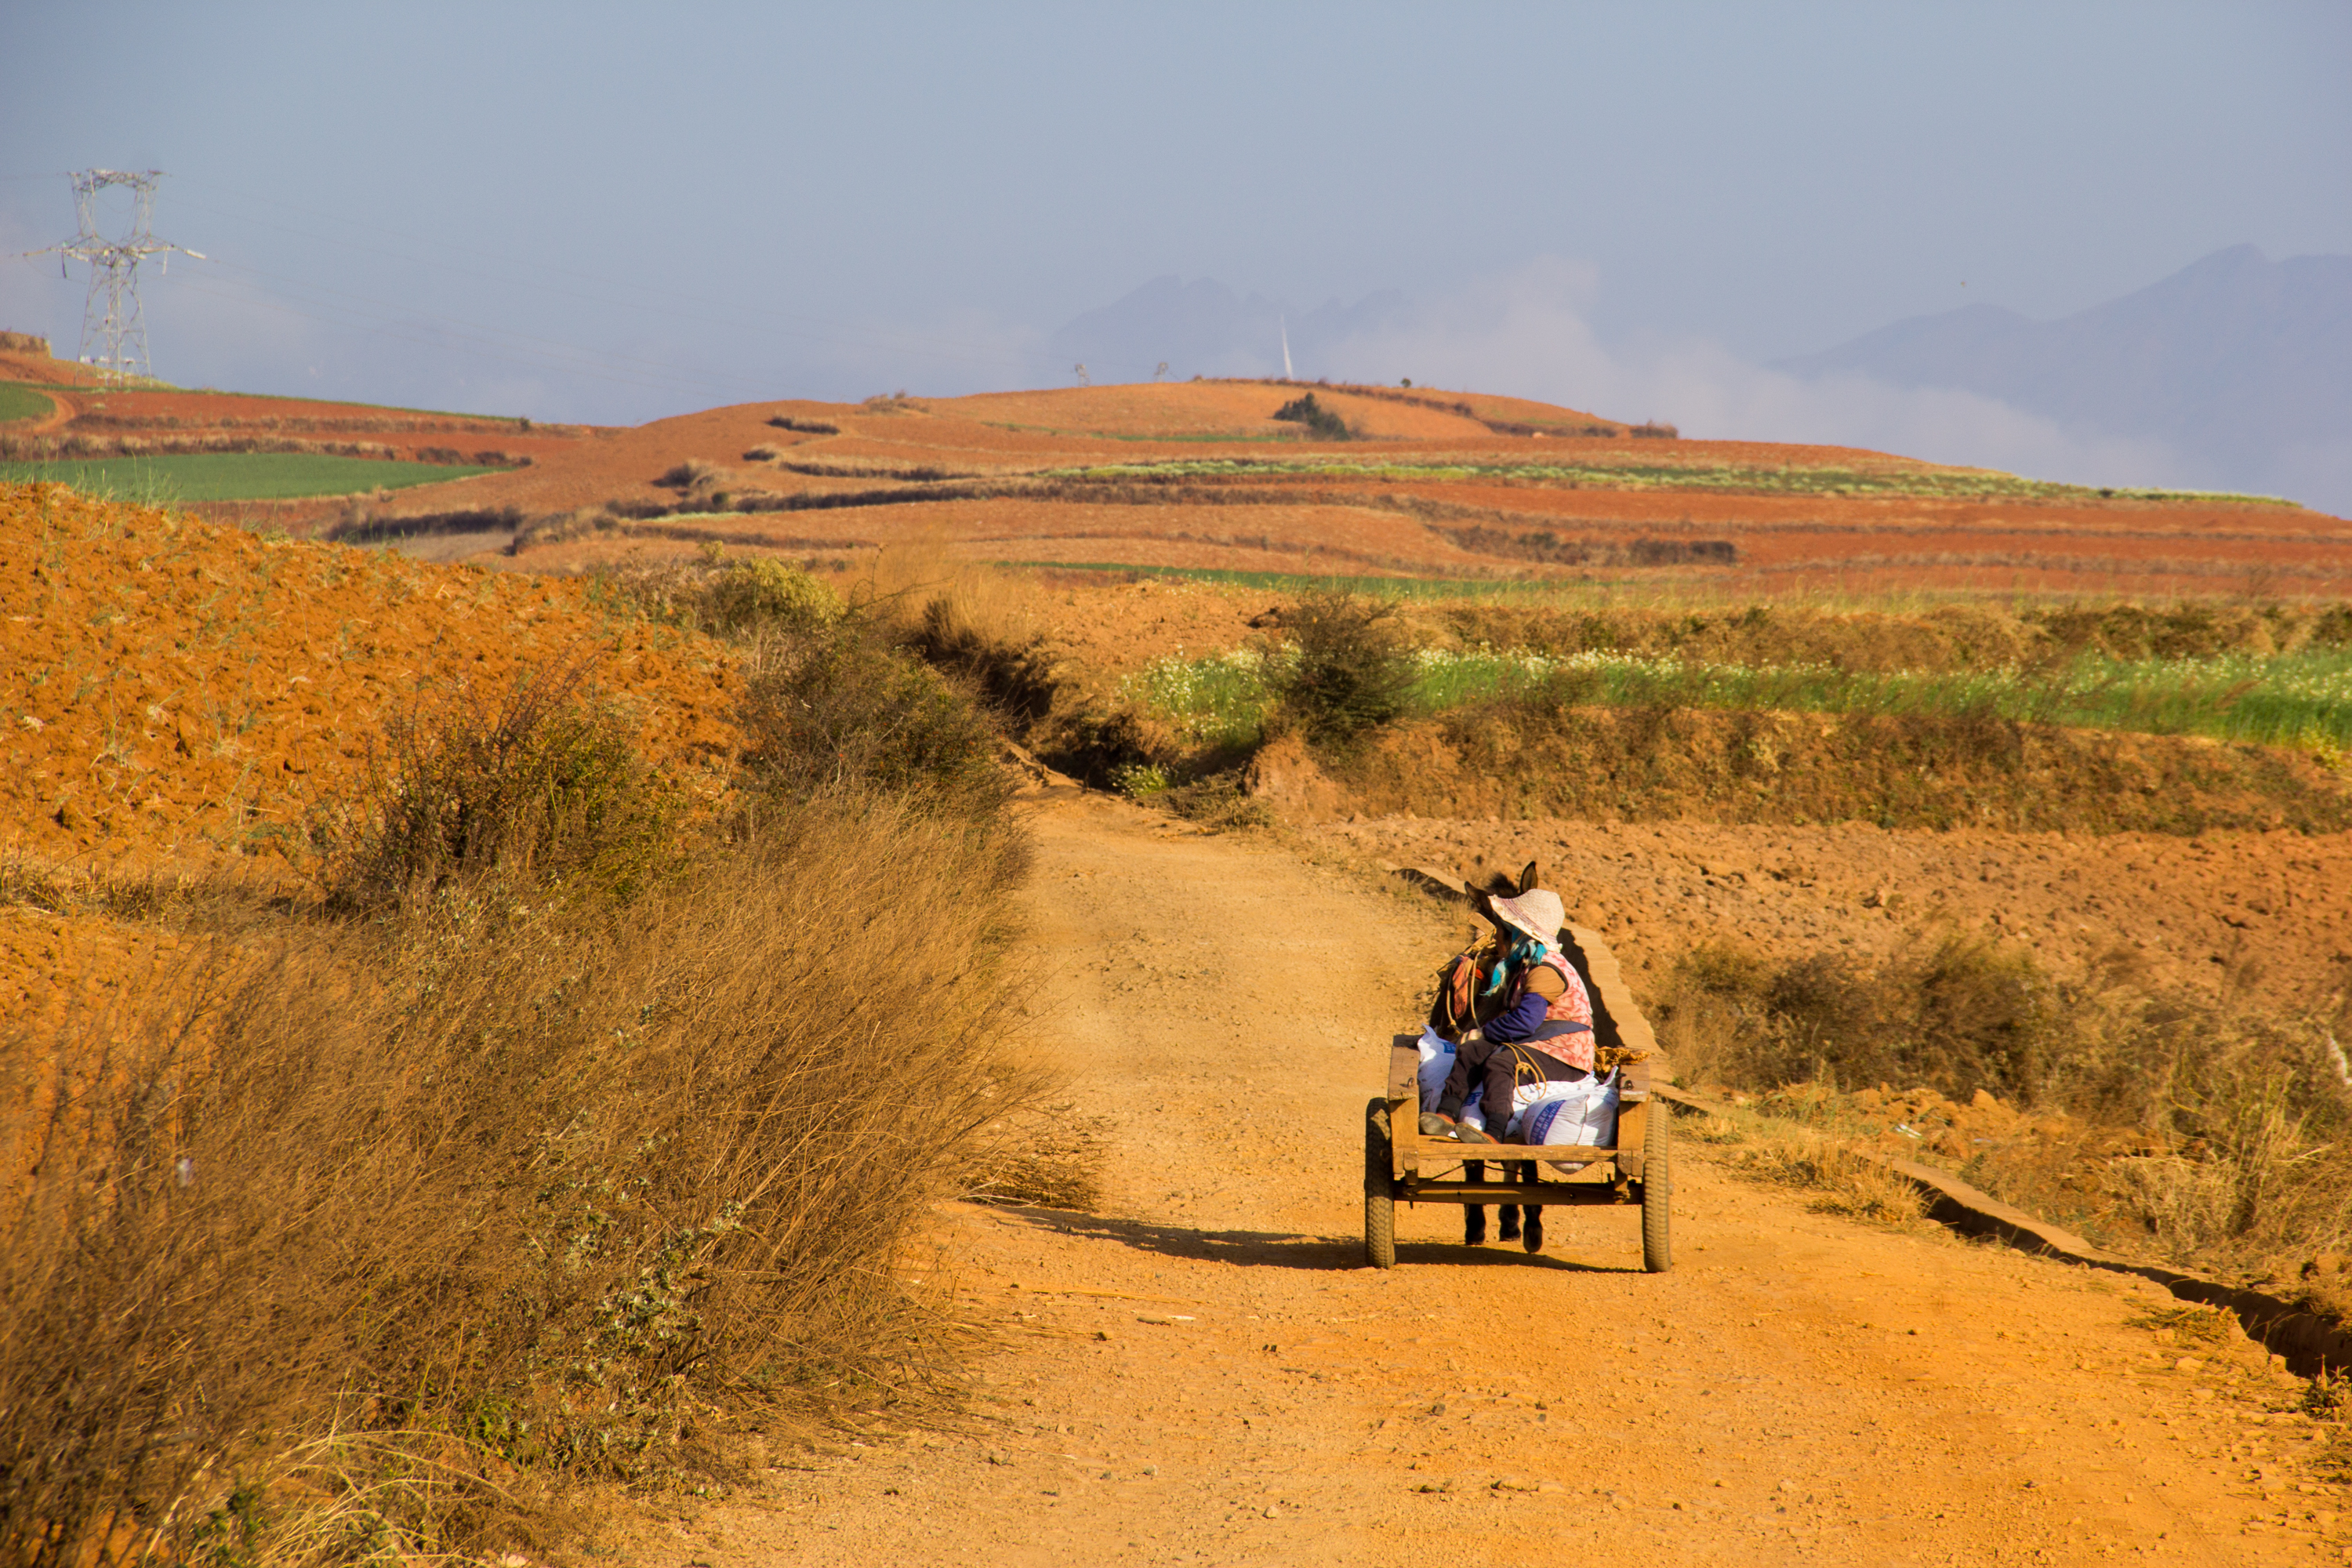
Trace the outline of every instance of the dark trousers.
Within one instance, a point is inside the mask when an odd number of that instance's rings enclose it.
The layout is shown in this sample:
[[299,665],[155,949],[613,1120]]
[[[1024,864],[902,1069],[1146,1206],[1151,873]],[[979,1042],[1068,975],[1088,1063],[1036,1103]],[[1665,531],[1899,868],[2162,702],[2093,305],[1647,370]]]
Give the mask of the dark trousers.
[[1480,1085],[1480,1106],[1489,1136],[1500,1142],[1511,1118],[1517,1087],[1525,1081],[1579,1081],[1591,1075],[1546,1053],[1519,1044],[1480,1039],[1458,1046],[1455,1062],[1439,1099],[1439,1113],[1458,1120],[1475,1080]]

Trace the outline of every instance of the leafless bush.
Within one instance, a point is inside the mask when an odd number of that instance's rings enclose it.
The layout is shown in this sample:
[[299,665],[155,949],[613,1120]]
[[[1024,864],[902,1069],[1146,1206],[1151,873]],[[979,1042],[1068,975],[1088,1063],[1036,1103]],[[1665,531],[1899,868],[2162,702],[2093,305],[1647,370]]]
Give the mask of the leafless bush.
[[656,485],[683,490],[699,488],[725,476],[726,470],[712,463],[701,458],[688,458],[680,461],[666,470],[653,481]]
[[804,434],[827,435],[839,435],[839,426],[823,420],[782,415],[771,416],[768,423],[772,426]]
[[1733,943],[1697,943],[1680,958],[1657,1011],[1681,1047],[1676,1062],[1727,1081],[1760,1088],[1811,1082],[1829,1085],[1921,1084],[1963,1100],[1979,1089],[2031,1105],[2077,1068],[2071,1059],[2081,1005],[2021,952],[1953,932],[1917,934],[1874,967],[1828,952],[1777,963]]
[[968,1157],[956,1175],[961,1195],[978,1201],[1093,1211],[1100,1201],[1102,1168],[1108,1152],[1108,1124],[1098,1118],[1081,1118],[1072,1103],[1033,1106],[987,1125],[976,1135]]

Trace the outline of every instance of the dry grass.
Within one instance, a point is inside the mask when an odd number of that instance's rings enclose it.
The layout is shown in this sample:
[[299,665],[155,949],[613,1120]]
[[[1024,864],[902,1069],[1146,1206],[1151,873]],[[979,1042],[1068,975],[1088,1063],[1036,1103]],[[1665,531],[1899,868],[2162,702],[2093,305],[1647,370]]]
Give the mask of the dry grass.
[[[199,943],[120,1015],[12,1026],[10,1060],[53,1064],[61,1089],[44,1126],[9,1128],[46,1152],[16,1205],[0,1274],[0,1558],[26,1565],[209,1555],[222,1563],[354,1560],[531,1544],[565,1476],[685,1476],[711,1462],[711,1430],[729,1417],[932,1398],[947,1374],[938,1324],[897,1289],[892,1265],[929,1199],[954,1191],[1036,1089],[1013,1061],[1005,896],[1020,868],[1020,844],[980,792],[890,787],[872,772],[822,780],[787,774],[725,842],[699,845],[656,878],[578,875],[634,817],[595,816],[534,785],[517,791],[476,710],[420,720],[361,819],[378,824],[351,883],[380,914],[350,922],[279,909]],[[489,710],[520,752],[573,756],[593,712],[544,686]],[[488,804],[484,829],[448,835],[442,798]],[[955,975],[910,1014],[897,983],[904,974]],[[38,899],[58,891],[20,868],[15,891]]]
[[976,1201],[1093,1212],[1100,1202],[1102,1170],[1108,1155],[1108,1123],[1101,1118],[1078,1116],[1074,1103],[1030,1107],[984,1128],[957,1178],[961,1195]]
[[1725,1163],[1742,1175],[1812,1193],[1811,1210],[1904,1229],[1923,1226],[1924,1205],[1916,1189],[1879,1163],[1853,1152],[1833,1138],[1802,1126],[1742,1113],[1730,1117],[1708,1116],[1692,1128],[1694,1138],[1720,1151]]
[[2074,981],[2049,974],[2026,952],[1947,934],[1922,933],[1874,966],[1827,954],[1777,964],[1727,943],[1702,943],[1685,952],[1653,1008],[1664,1043],[1685,1078],[1774,1091],[1772,1104],[1815,1120],[1866,1120],[1838,1090],[1878,1082],[1925,1086],[1959,1101],[1982,1089],[2040,1113],[2028,1131],[2011,1128],[1952,1161],[1964,1177],[2011,1202],[2081,1229],[2104,1245],[2180,1265],[2326,1286],[2335,1258],[2352,1247],[2352,1077],[2337,1042],[2341,1004],[2299,1013],[2267,1014],[2221,999],[2149,992],[2122,960]]

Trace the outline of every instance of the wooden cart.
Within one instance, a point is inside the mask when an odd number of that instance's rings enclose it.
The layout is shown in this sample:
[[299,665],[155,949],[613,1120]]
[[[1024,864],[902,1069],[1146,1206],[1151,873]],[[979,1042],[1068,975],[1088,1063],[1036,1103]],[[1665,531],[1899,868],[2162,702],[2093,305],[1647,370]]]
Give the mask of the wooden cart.
[[[1419,1034],[1393,1037],[1385,1094],[1369,1102],[1365,1131],[1365,1241],[1367,1262],[1386,1269],[1395,1264],[1394,1210],[1397,1203],[1640,1205],[1643,1268],[1659,1273],[1671,1268],[1670,1107],[1653,1091],[1653,1075],[1664,1068],[1650,1027],[1633,1004],[1615,959],[1598,932],[1570,927],[1565,953],[1584,979],[1593,1004],[1597,1044],[1649,1053],[1646,1058],[1622,1068],[1622,1106],[1615,1147],[1472,1144],[1420,1135]],[[1499,1161],[1537,1174],[1528,1180],[1483,1180],[1484,1163]],[[1475,1176],[1460,1170],[1467,1163],[1480,1169]]]

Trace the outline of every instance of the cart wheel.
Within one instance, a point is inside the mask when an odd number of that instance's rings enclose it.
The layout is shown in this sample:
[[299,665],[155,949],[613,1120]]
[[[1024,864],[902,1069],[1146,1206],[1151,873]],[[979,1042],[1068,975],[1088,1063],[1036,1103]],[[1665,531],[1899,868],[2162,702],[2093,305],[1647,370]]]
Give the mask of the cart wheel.
[[1671,1199],[1670,1131],[1673,1112],[1666,1101],[1653,1100],[1645,1131],[1642,1209],[1642,1233],[1644,1270],[1654,1273],[1668,1271],[1672,1266],[1670,1203]]
[[1365,1162],[1364,1184],[1365,1251],[1367,1265],[1381,1269],[1391,1268],[1395,1264],[1394,1203],[1391,1167],[1391,1131],[1389,1101],[1377,1097],[1368,1104],[1364,1145]]

